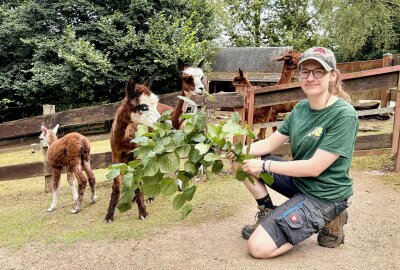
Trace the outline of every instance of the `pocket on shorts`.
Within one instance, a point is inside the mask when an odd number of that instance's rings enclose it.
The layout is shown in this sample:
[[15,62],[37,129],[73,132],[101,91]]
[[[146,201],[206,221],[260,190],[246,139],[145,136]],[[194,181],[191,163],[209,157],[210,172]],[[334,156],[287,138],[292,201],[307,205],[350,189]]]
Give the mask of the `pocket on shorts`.
[[289,243],[295,245],[306,239],[323,228],[324,224],[324,220],[321,211],[314,206],[307,198],[305,200],[294,206],[283,213],[277,218],[275,220],[278,225],[284,233]]

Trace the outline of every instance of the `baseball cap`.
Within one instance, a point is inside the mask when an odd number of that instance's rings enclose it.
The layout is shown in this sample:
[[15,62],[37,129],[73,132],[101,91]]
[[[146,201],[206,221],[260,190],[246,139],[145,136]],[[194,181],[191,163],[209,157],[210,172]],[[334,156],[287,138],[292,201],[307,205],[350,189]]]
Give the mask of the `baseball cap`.
[[326,71],[331,71],[335,69],[336,69],[336,60],[334,55],[332,51],[329,49],[322,47],[314,47],[305,51],[302,55],[299,62],[299,65],[305,61],[307,60],[311,60],[312,59],[317,61],[324,67]]

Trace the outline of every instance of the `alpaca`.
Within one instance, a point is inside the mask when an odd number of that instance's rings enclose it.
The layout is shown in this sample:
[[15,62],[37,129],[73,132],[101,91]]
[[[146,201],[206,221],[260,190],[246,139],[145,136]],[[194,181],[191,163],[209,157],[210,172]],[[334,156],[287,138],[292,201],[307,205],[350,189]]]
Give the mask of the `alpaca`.
[[[110,141],[112,152],[112,163],[126,163],[133,159],[132,151],[138,146],[129,142],[133,138],[139,124],[144,124],[152,127],[164,111],[168,110],[172,110],[171,117],[172,124],[175,129],[179,129],[182,123],[178,118],[186,109],[187,105],[180,98],[175,108],[159,103],[158,97],[145,86],[137,84],[132,80],[127,82],[126,91],[126,95],[121,105],[117,110],[111,130],[111,136]],[[182,84],[182,95],[189,97],[195,94],[203,94],[204,86],[201,80],[204,75],[201,68],[202,64],[198,68],[188,67],[183,65],[181,70]],[[119,199],[121,182],[121,176],[117,176],[113,182],[111,198],[105,220],[108,223],[114,220],[115,209]],[[138,204],[139,218],[143,220],[148,216],[145,205],[143,195],[139,189],[135,189],[134,201]]]
[[[90,142],[86,137],[76,132],[65,135],[62,139],[57,139],[57,133],[59,125],[57,125],[52,131],[43,126],[41,128],[42,132],[39,138],[42,140],[49,146],[47,154],[47,160],[52,169],[53,179],[53,197],[51,205],[48,211],[51,212],[56,209],[59,190],[60,179],[63,167],[67,167],[67,180],[71,188],[73,199],[76,203],[75,208],[71,210],[71,213],[77,213],[80,211],[84,193],[88,177],[91,190],[91,203],[95,203],[97,198],[95,192],[95,177],[92,171],[90,163]],[[77,192],[74,181],[74,174],[78,181],[78,192]],[[87,176],[87,179],[81,169],[83,168]]]
[[[279,113],[283,113],[290,112],[298,102],[291,102],[291,103],[272,105],[274,106],[267,106],[254,109],[253,123],[275,122]],[[280,55],[272,60],[279,61],[284,61],[284,65],[282,70],[280,80],[276,83],[279,84],[289,83],[293,81],[297,69],[301,54],[295,51],[289,51]],[[235,86],[239,84],[247,85],[245,86],[249,87],[253,87],[241,69],[239,67],[238,75],[233,78],[232,84]],[[261,128],[258,135],[258,139],[264,139],[266,134],[266,128]],[[275,132],[277,128],[273,126],[273,132]]]
[[[205,88],[203,83],[204,77],[203,67],[204,69],[204,59],[199,63],[197,67],[190,67],[184,63],[181,59],[178,59],[178,68],[182,81],[182,89],[181,96],[189,98],[194,95],[203,95]],[[197,107],[192,108],[186,102],[179,98],[177,105],[171,114],[171,120],[175,129],[180,129],[183,123],[183,119],[179,118],[182,113],[186,113],[189,108],[194,112],[197,112]]]

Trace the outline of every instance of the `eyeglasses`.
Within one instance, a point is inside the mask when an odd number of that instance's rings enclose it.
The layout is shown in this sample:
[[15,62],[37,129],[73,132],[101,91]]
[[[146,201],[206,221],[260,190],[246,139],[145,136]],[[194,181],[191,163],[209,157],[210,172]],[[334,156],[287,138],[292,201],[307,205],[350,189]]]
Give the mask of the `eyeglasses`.
[[312,73],[314,77],[318,79],[323,77],[326,73],[328,73],[329,72],[324,69],[317,69],[311,70],[301,69],[303,70],[299,70],[299,77],[302,79],[307,79],[309,77],[310,73]]

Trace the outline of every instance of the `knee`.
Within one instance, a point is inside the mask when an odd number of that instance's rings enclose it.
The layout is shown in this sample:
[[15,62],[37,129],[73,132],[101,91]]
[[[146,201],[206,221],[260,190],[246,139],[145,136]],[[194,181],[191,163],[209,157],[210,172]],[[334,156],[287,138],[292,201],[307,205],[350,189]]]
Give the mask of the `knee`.
[[262,259],[270,258],[274,256],[272,254],[273,250],[272,249],[265,244],[266,243],[262,241],[258,241],[258,240],[251,237],[248,241],[247,245],[249,253],[255,258]]

